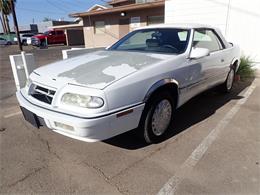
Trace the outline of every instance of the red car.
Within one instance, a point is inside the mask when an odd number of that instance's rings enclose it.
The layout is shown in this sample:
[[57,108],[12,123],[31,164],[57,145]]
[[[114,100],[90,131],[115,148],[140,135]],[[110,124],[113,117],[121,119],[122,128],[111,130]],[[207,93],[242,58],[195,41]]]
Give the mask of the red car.
[[31,41],[33,46],[45,46],[51,44],[65,44],[66,46],[66,36],[63,30],[50,30],[43,33],[44,34],[39,34],[32,37]]

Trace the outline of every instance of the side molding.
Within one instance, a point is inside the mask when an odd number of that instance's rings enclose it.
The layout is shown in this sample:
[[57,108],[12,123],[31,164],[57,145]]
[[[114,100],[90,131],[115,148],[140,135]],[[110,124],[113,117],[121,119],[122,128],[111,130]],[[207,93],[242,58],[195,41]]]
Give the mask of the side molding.
[[174,84],[178,86],[179,86],[179,84],[176,80],[169,78],[168,78],[158,81],[152,85],[150,89],[148,90],[147,94],[146,94],[144,99],[143,102],[147,102],[147,101],[153,93],[155,91],[159,88],[167,84]]

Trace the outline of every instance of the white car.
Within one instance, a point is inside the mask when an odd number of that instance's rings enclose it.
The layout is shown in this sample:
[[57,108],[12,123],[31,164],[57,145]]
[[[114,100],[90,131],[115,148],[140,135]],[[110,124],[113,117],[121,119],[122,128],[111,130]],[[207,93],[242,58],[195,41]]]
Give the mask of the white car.
[[[32,33],[27,33],[25,34],[20,34],[21,43],[25,46],[26,45],[31,45],[31,37],[35,35]],[[14,37],[14,41],[17,42],[18,41],[17,37]]]
[[17,92],[17,97],[23,112],[25,119],[37,127],[46,126],[58,133],[77,139],[85,141],[94,141],[106,139],[133,129],[137,129],[147,143],[160,142],[171,128],[174,111],[197,94],[218,85],[225,92],[229,92],[232,88],[235,73],[239,67],[240,59],[240,49],[236,46],[227,42],[218,29],[203,25],[185,24],[187,25],[162,25],[145,27],[135,30],[104,51],[100,51],[53,63],[37,69],[31,74],[26,87]]
[[1,37],[0,38],[0,45],[10,45],[13,44],[9,41]]

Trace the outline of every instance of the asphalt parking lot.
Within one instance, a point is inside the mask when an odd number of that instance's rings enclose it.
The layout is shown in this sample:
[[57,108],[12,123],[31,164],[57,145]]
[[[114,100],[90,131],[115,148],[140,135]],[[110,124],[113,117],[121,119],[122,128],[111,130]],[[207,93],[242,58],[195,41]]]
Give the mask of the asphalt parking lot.
[[[172,132],[166,140],[160,144],[146,145],[136,137],[133,131],[102,142],[90,143],[74,140],[56,133],[46,128],[36,129],[23,120],[15,96],[15,87],[9,62],[8,55],[15,53],[16,47],[12,46],[7,48],[1,48],[0,90],[1,94],[0,99],[1,116],[0,131],[0,193],[62,193],[99,194],[244,194],[260,194],[260,78],[237,82],[230,94],[224,95],[212,90],[204,93],[194,98],[176,111]],[[36,61],[38,66],[61,59],[61,50],[68,47],[58,46],[60,47],[52,47],[47,50],[35,50],[29,47],[25,50],[35,54]]]

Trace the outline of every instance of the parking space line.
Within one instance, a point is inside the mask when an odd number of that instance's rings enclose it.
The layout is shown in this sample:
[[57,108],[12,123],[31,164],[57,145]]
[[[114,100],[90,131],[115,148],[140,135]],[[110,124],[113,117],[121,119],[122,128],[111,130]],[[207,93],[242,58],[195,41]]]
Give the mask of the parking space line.
[[3,116],[5,117],[3,118],[8,118],[18,115],[22,114],[22,112],[20,111],[16,112]]
[[166,195],[170,194],[174,195],[179,185],[183,180],[187,174],[191,172],[193,168],[199,161],[201,159],[208,149],[216,139],[221,132],[229,123],[239,110],[242,105],[246,102],[256,87],[253,81],[253,83],[246,91],[243,95],[244,97],[236,102],[236,103],[231,109],[218,124],[203,140],[199,145],[191,154],[180,167],[173,177],[171,177],[168,181],[160,190],[157,195]]

